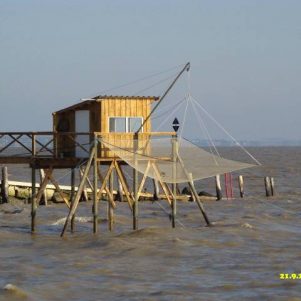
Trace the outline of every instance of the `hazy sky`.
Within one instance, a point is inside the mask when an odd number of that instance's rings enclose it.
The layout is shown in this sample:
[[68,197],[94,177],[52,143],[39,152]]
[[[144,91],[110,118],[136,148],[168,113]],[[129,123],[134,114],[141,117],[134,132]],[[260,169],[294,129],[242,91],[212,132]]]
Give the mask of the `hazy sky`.
[[[301,1],[282,0],[234,1],[151,0],[94,1],[30,0],[0,0],[0,131],[51,130],[52,112],[79,101],[80,98],[92,96],[105,89],[191,61],[191,93],[210,112],[238,139],[260,139],[278,137],[301,140],[301,58]],[[165,104],[172,103],[180,98],[173,94]],[[148,90],[146,94],[154,94],[158,91]],[[133,92],[142,87],[138,85]]]

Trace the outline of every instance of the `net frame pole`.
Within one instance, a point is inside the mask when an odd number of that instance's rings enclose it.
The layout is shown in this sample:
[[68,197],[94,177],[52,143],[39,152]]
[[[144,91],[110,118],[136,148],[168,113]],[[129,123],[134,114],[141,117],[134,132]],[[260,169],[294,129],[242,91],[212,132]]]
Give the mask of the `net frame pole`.
[[31,203],[31,232],[32,234],[35,233],[36,221],[36,213],[37,209],[36,198],[36,171],[35,166],[33,166],[31,171],[32,181],[32,186]]
[[93,232],[95,235],[98,231],[98,200],[97,196],[98,182],[98,166],[97,168],[98,160],[98,140],[96,134],[94,134],[94,142],[95,148],[93,170]]
[[137,165],[137,158],[136,153],[138,150],[138,133],[135,133],[134,138],[134,142],[133,140],[134,146],[134,166],[136,166],[133,169],[133,194],[134,198],[133,209],[132,215],[133,213],[133,230],[137,230],[138,228],[138,185],[138,170],[135,168]]
[[[109,196],[108,198],[108,213],[107,211],[108,217],[108,227],[109,231],[113,231],[114,223],[114,210],[112,204],[109,200]],[[115,194],[113,194],[114,188],[114,169],[113,169],[109,177],[109,190],[112,196]]]
[[136,132],[136,134],[138,134],[149,119],[166,96],[173,87],[177,81],[186,70],[188,72],[190,69],[190,63],[189,61],[179,73],[169,86],[162,96],[160,98],[158,102],[151,111],[149,115],[146,117],[144,121]]
[[[75,169],[73,168],[71,168],[71,185],[70,202],[72,208],[74,200],[75,194]],[[73,215],[71,221],[71,233],[73,233],[75,228],[75,215]]]
[[171,139],[172,141],[172,159],[173,163],[172,172],[173,177],[172,190],[173,194],[171,208],[172,206],[172,212],[171,216],[172,224],[172,228],[175,228],[176,224],[177,204],[177,197],[176,199],[177,191],[176,179],[177,173],[177,161],[178,145],[178,141],[176,136]]

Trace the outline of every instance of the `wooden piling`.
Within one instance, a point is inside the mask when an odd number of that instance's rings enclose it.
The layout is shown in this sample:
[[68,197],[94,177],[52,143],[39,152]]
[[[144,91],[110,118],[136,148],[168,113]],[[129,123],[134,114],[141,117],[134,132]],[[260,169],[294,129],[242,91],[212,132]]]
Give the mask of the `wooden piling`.
[[[107,205],[108,203],[108,227],[109,231],[113,231],[114,221],[114,209],[111,203],[108,198]],[[109,178],[109,189],[112,196],[113,196],[114,184],[114,170],[112,170],[112,171]]]
[[244,183],[243,176],[241,175],[238,176],[238,181],[239,187],[240,197],[243,198],[244,196]]
[[119,201],[122,202],[123,202],[123,192],[124,194],[123,190],[123,187],[121,182],[119,178],[120,177],[117,177],[118,187],[117,193]]
[[202,202],[200,200],[194,185],[193,178],[191,173],[188,174],[189,179],[189,183],[188,183],[190,187],[191,191],[194,195],[198,206],[204,218],[207,225],[207,226],[211,226],[211,224],[203,206]]
[[[48,204],[47,194],[47,190],[46,187],[42,195],[41,199],[40,204],[44,204],[46,207]],[[45,177],[45,173],[44,169],[39,169],[40,183],[42,183]]]
[[272,195],[271,192],[271,185],[270,178],[266,176],[264,179],[265,187],[266,197],[270,197]]
[[172,223],[172,227],[175,228],[176,214],[177,205],[177,201],[176,197],[177,193],[176,179],[177,173],[176,167],[177,161],[177,157],[178,147],[177,138],[172,138],[172,154],[173,166],[172,171],[173,177],[172,190],[173,194],[172,203],[172,212],[171,217]]
[[152,180],[153,184],[154,193],[153,196],[154,200],[158,200],[159,198],[159,192],[160,194],[158,180],[154,179]]
[[2,174],[1,191],[2,203],[7,203],[9,200],[9,193],[8,176],[8,170],[6,166],[5,166],[3,167],[2,168]]
[[[73,167],[71,170],[71,189],[70,198],[71,208],[73,205],[75,194],[75,170]],[[73,233],[75,229],[75,215],[73,215],[71,219],[71,233]]]
[[97,233],[98,231],[98,187],[98,160],[97,162],[98,156],[98,152],[97,150],[98,142],[96,134],[94,138],[95,146],[94,160],[93,169],[93,193],[93,233]]
[[216,189],[216,193],[217,201],[218,201],[222,199],[222,192],[220,179],[220,175],[216,175],[215,178]]
[[137,159],[136,152],[138,149],[138,134],[135,134],[134,137],[134,159],[133,178],[133,195],[134,199],[133,208],[133,230],[137,230],[138,228],[138,171],[136,167],[138,163]]
[[36,224],[36,212],[37,208],[36,199],[36,171],[34,167],[32,167],[32,187],[31,204],[31,232],[33,233],[35,232]]
[[274,179],[272,176],[270,179],[271,193],[271,195],[274,196],[275,194],[275,188]]

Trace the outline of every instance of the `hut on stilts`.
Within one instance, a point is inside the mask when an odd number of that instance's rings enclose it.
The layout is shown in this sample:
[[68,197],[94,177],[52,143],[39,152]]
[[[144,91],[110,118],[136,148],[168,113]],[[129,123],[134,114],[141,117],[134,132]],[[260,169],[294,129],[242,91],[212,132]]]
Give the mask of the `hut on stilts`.
[[[53,113],[53,132],[6,132],[0,133],[0,139],[8,138],[0,148],[0,163],[7,164],[28,163],[32,170],[31,231],[35,233],[37,207],[49,181],[53,183],[69,209],[61,235],[64,235],[69,224],[74,228],[74,219],[86,182],[91,186],[93,194],[93,232],[98,233],[98,225],[99,203],[102,193],[106,193],[109,206],[109,225],[112,230],[114,210],[116,204],[113,194],[113,178],[115,174],[118,179],[123,195],[127,202],[133,217],[133,230],[138,229],[138,205],[147,177],[153,178],[160,187],[164,197],[171,207],[171,219],[172,227],[176,227],[177,200],[178,196],[177,183],[188,183],[192,197],[198,206],[207,225],[211,225],[194,185],[193,181],[225,172],[248,167],[252,165],[224,159],[213,155],[203,150],[186,140],[178,137],[176,132],[152,132],[151,116],[179,78],[190,66],[188,62],[176,77],[166,91],[160,98],[151,96],[117,96],[99,95]],[[53,174],[53,170],[71,168],[71,182],[72,190],[71,199],[66,198]],[[75,193],[74,169],[79,166],[84,166],[80,183]],[[133,182],[131,188],[123,169],[124,164],[133,168]],[[45,173],[38,190],[36,188],[36,169],[43,169]],[[11,153],[12,148],[17,143],[24,151],[23,155]],[[88,178],[92,173],[93,181]]]

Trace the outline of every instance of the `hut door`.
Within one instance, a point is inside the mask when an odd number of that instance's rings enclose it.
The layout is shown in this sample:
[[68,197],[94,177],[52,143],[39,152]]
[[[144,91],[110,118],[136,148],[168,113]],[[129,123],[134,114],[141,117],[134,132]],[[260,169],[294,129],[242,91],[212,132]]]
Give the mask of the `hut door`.
[[[90,131],[89,110],[80,110],[75,112],[75,132],[80,133],[89,133]],[[89,157],[90,141],[90,136],[88,135],[77,135],[76,138],[76,142],[82,146],[76,145],[76,157],[85,158],[85,157]],[[87,152],[83,149],[84,147],[87,151]]]

